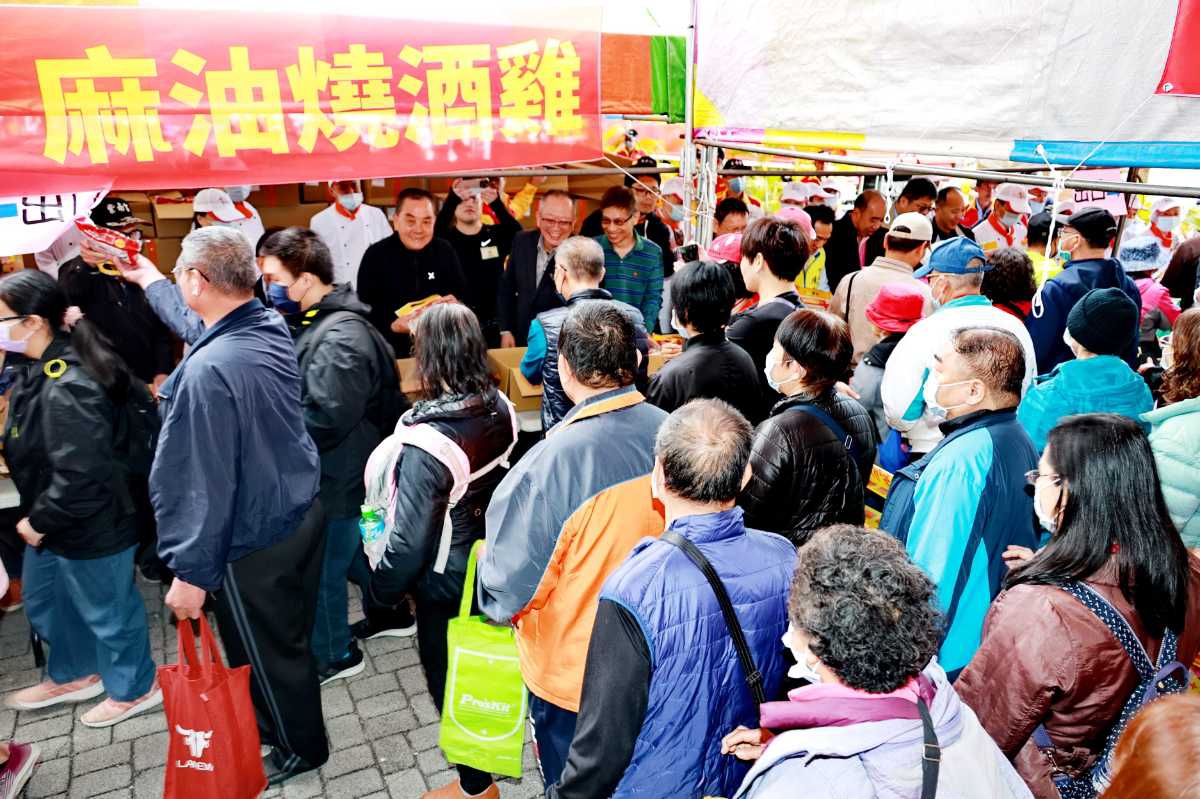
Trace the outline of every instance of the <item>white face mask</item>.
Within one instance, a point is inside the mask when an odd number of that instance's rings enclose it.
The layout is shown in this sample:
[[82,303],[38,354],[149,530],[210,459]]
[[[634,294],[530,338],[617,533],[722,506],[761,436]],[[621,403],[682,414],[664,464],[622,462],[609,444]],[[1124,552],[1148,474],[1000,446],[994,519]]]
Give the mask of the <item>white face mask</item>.
[[790,622],[788,629],[781,639],[783,644],[791,651],[797,662],[788,671],[788,676],[795,679],[803,679],[815,684],[823,682],[820,675],[808,662],[810,657],[814,657],[809,651],[807,647],[797,648],[794,641],[793,628]]
[[690,338],[691,335],[683,324],[679,322],[678,318],[674,311],[672,311],[671,322],[672,328],[681,336],[686,340]]
[[1155,223],[1159,230],[1166,233],[1170,233],[1178,228],[1182,220],[1180,216],[1160,216],[1156,218]]
[[969,405],[969,403],[960,403],[948,406],[943,406],[938,403],[937,396],[939,391],[943,388],[961,385],[971,382],[970,380],[958,381],[947,384],[940,384],[939,379],[935,373],[931,371],[926,378],[923,391],[923,397],[927,412],[932,416],[940,420],[946,420],[950,411]]
[[1007,228],[1011,229],[1020,222],[1020,215],[1014,212],[1006,212],[1001,219],[1003,225]]
[[225,191],[228,194],[232,201],[236,203],[245,201],[251,192],[251,185],[243,185],[237,186],[226,187]]
[[361,192],[354,192],[338,196],[337,201],[347,212],[354,213],[360,207],[363,201],[363,196]]
[[1043,481],[1039,480],[1035,485],[1034,501],[1033,499],[1035,513],[1039,522],[1043,528],[1053,535],[1057,532],[1058,524],[1056,517],[1048,514],[1043,510],[1041,485]]
[[767,355],[766,363],[764,367],[764,373],[769,386],[777,393],[783,393],[782,387],[801,378],[798,376],[793,376],[781,381],[776,381],[772,374],[780,364],[780,361],[773,359],[773,351]]

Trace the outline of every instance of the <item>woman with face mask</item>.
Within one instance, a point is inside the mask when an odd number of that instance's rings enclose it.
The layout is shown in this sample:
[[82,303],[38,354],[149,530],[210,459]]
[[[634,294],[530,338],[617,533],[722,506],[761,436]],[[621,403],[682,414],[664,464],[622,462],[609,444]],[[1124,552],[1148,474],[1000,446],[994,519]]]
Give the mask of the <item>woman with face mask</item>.
[[151,657],[145,606],[132,577],[138,535],[134,507],[128,490],[129,448],[118,444],[126,406],[140,393],[139,407],[153,406],[145,388],[88,320],[80,320],[69,335],[62,330],[68,300],[54,280],[40,271],[23,271],[0,281],[0,345],[17,371],[3,440],[5,457],[21,499],[17,531],[27,545],[22,574],[26,613],[35,632],[50,645],[46,680],[6,697],[7,707],[28,711],[108,696],[79,719],[87,727],[108,727],[163,703]]
[[935,657],[941,636],[942,616],[936,607],[935,588],[922,570],[910,561],[896,540],[876,531],[840,525],[820,530],[800,549],[788,605],[789,629],[782,641],[797,660],[788,675],[811,683],[788,692],[787,701],[762,704],[761,723],[775,732],[739,728],[722,739],[723,753],[757,762],[735,795],[738,799],[781,799],[785,797],[921,797],[927,784],[940,796],[966,796],[1008,799],[1030,796],[1029,791],[969,710],[965,708]]
[[785,396],[772,409],[770,417],[757,427],[750,463],[754,474],[738,500],[747,515],[747,526],[781,534],[800,546],[814,530],[835,523],[864,523],[864,489],[875,458],[877,443],[874,423],[867,411],[856,401],[835,391],[834,385],[846,375],[850,362],[851,346],[845,322],[826,312],[802,309],[790,314],[779,326],[763,372],[771,387]]
[[1052,432],[1037,469],[1028,475],[1037,516],[1051,540],[1037,554],[1012,552],[1005,590],[993,602],[985,623],[982,645],[955,685],[958,691],[1039,799],[1080,795],[1075,779],[1091,782],[1092,771],[1120,730],[1113,731],[1132,694],[1140,696],[1149,683],[1164,683],[1162,676],[1144,684],[1128,651],[1143,651],[1152,671],[1172,660],[1191,665],[1200,649],[1200,559],[1188,554],[1165,506],[1150,445],[1138,422],[1111,413],[1067,417]]

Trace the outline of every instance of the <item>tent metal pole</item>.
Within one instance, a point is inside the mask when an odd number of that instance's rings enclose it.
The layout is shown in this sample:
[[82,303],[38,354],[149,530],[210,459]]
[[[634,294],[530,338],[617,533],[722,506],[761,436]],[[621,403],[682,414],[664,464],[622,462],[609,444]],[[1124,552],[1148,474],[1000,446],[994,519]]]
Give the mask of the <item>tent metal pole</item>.
[[[894,174],[917,175],[931,175],[981,180],[990,180],[1036,186],[1053,187],[1055,181],[1046,177],[985,170],[972,170],[928,165],[895,163],[893,167]],[[696,144],[711,147],[723,147],[747,152],[843,164],[871,169],[886,169],[888,164],[875,160],[813,152],[730,143],[709,139],[697,139]],[[1064,182],[1067,188],[1123,193],[1193,198],[1200,198],[1200,188],[1189,188],[1173,186],[1090,180],[1073,178]]]
[[698,9],[698,0],[691,0],[689,22],[686,39],[685,76],[684,142],[681,163],[681,175],[684,185],[683,203],[685,211],[683,226],[685,240],[693,240],[697,234],[695,219],[689,211],[696,206],[694,194],[696,168],[694,138],[694,90],[696,47],[696,25]]

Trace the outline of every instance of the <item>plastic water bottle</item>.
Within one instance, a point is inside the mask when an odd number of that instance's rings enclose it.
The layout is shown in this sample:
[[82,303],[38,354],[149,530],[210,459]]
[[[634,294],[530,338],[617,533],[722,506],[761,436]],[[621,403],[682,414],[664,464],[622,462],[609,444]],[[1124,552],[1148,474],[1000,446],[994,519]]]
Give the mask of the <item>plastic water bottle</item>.
[[370,567],[374,570],[381,559],[387,543],[385,519],[379,509],[369,505],[362,505],[359,528],[365,552],[368,557]]

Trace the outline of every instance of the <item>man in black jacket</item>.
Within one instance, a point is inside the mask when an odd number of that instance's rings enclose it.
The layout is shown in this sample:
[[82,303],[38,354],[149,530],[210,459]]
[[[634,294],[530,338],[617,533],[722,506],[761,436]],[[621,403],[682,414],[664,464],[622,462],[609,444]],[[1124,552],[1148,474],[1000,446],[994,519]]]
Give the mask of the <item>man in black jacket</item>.
[[744,349],[728,340],[725,330],[729,322],[735,291],[729,271],[717,263],[705,261],[688,264],[678,271],[672,284],[673,324],[686,338],[682,353],[667,363],[652,379],[647,397],[648,401],[670,413],[693,399],[706,398],[722,399],[749,418],[760,411],[761,404],[756,393],[746,388],[758,384],[758,373],[754,361]]
[[444,301],[455,301],[467,295],[467,284],[454,248],[446,241],[434,237],[434,197],[424,189],[406,188],[399,193],[393,223],[395,234],[370,246],[364,254],[357,278],[358,296],[371,308],[370,319],[400,358],[409,357],[411,347],[410,330],[420,311],[398,318],[395,313],[408,303],[439,294]]
[[[497,297],[504,261],[510,254],[514,236],[522,231],[521,225],[508,210],[502,194],[502,185],[497,179],[477,178],[455,180],[438,215],[435,232],[454,247],[467,282],[467,293],[462,299],[476,315],[488,346],[492,348],[499,346],[500,330],[497,314]],[[484,224],[482,212],[485,205],[495,219],[496,223]]]
[[396,611],[370,604],[366,587],[371,576],[363,553],[358,523],[365,495],[363,472],[369,458],[382,439],[393,431],[403,405],[393,351],[367,318],[370,309],[360,301],[349,284],[334,285],[334,264],[329,250],[317,233],[297,226],[274,234],[261,247],[262,268],[273,303],[286,319],[296,341],[305,425],[321,457],[320,499],[326,514],[325,531],[326,544],[311,644],[322,684],[359,674],[366,664],[348,624],[347,577],[362,586],[366,620],[355,625],[359,637],[410,636],[416,631],[406,602]]
[[541,312],[562,306],[563,302],[556,294],[553,283],[553,262],[555,249],[571,234],[575,223],[575,206],[570,194],[560,190],[551,190],[542,197],[536,216],[537,229],[522,232],[514,238],[511,255],[501,278],[497,301],[501,330],[501,347],[525,346],[531,322]]
[[[916,213],[926,216],[933,210],[938,194],[935,184],[929,178],[915,177],[907,181],[894,205],[892,220],[904,213]],[[864,267],[873,264],[877,258],[885,254],[885,237],[888,232],[887,226],[882,225],[873,232],[867,241],[863,263]]]
[[832,235],[825,247],[827,261],[826,271],[829,287],[836,287],[845,276],[871,262],[863,261],[866,240],[882,226],[886,209],[885,201],[878,191],[868,190],[863,192],[856,198],[853,208],[834,224]]

